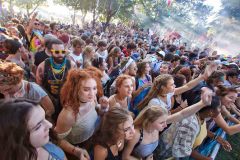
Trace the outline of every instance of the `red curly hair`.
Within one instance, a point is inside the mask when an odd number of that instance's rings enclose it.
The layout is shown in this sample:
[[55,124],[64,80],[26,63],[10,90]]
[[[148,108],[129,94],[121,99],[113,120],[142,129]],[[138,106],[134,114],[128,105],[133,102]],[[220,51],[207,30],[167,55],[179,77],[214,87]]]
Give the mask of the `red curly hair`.
[[80,100],[80,90],[82,83],[80,83],[84,80],[91,79],[91,78],[95,79],[92,75],[85,70],[83,69],[71,69],[68,73],[66,81],[63,86],[60,93],[61,104],[62,104],[64,108],[72,107],[70,108],[73,109],[75,116],[79,112]]
[[[135,85],[135,83],[132,77],[128,75],[123,74],[121,75],[118,77],[117,76],[116,82],[116,86],[117,88],[121,86],[124,80],[129,79],[132,81],[133,85]],[[118,91],[117,90],[117,92],[118,92]]]
[[92,66],[90,66],[84,69],[84,70],[90,74],[95,80],[97,84],[97,95],[99,98],[103,96],[104,95],[103,91],[103,87],[102,84],[101,79],[103,76],[102,72],[97,68]]

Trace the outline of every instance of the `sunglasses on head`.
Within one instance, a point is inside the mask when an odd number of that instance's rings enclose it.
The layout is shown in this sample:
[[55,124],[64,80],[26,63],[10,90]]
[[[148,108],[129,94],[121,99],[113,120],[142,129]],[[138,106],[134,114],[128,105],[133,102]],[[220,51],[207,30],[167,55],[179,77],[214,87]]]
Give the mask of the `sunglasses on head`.
[[51,50],[51,53],[60,54],[61,53],[62,54],[66,54],[68,52],[64,50]]

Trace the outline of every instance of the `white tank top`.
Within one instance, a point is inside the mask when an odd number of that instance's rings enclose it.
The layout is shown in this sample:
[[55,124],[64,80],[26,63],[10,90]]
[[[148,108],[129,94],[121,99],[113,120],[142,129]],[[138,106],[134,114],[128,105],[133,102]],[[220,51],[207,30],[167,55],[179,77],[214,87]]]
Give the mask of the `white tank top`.
[[89,139],[93,134],[95,130],[96,124],[96,122],[98,118],[97,111],[96,113],[95,107],[92,106],[91,110],[81,117],[79,113],[77,115],[77,119],[70,132],[67,136],[66,139],[72,144],[78,144],[83,142]]

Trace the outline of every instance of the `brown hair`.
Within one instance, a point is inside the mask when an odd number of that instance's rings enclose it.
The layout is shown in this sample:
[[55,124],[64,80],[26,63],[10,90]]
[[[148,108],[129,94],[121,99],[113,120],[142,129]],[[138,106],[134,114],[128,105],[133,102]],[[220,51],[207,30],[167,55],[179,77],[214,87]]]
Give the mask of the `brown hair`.
[[20,83],[23,79],[24,75],[24,70],[19,66],[15,63],[9,62],[0,62],[0,84],[11,85],[16,85]]
[[148,106],[150,107],[145,107],[139,114],[134,121],[134,126],[140,128],[146,128],[149,124],[154,122],[155,121],[160,117],[164,115],[167,115],[168,113],[168,111],[164,108],[160,106]]
[[140,78],[142,76],[145,70],[147,64],[149,64],[149,62],[143,61],[144,62],[139,62],[137,65],[138,71],[137,69],[137,74]]
[[223,85],[219,85],[218,87],[217,85],[216,95],[222,97],[226,96],[227,94],[231,92],[238,93],[236,89],[232,87],[224,87]]
[[169,80],[173,78],[171,75],[167,74],[162,74],[164,75],[160,75],[154,79],[153,85],[147,95],[137,106],[138,109],[141,110],[145,107],[146,107],[150,100],[156,97],[161,91],[162,86],[166,86]]
[[178,74],[181,74],[185,76],[186,77],[186,81],[189,82],[191,79],[191,72],[190,68],[186,67],[181,68],[178,72]]
[[85,45],[85,42],[80,38],[76,38],[72,40],[72,44],[74,48],[75,47],[78,45],[81,46],[81,47]]
[[108,57],[112,57],[111,56],[113,57],[117,57],[117,53],[122,51],[121,50],[119,47],[115,47],[111,49],[109,54]]
[[123,74],[119,76],[118,76],[116,80],[116,86],[117,88],[121,86],[124,80],[129,79],[132,81],[133,85],[135,84],[132,77],[128,75]]
[[10,39],[6,39],[3,44],[4,44],[4,48],[5,47],[8,54],[16,54],[18,51],[22,46],[22,45],[17,38],[8,38]]
[[100,47],[106,47],[107,46],[107,42],[103,40],[99,40],[101,41],[98,41],[97,46]]
[[71,107],[73,110],[75,115],[79,112],[80,100],[80,88],[82,84],[81,82],[84,80],[86,80],[92,78],[94,79],[94,77],[89,73],[85,70],[77,69],[71,69],[68,74],[67,77],[66,81],[63,86],[60,93],[61,104],[66,108]]
[[214,83],[214,80],[221,81],[224,79],[222,78],[226,75],[222,72],[220,71],[214,71],[208,78],[206,81],[207,84],[210,85]]
[[118,107],[114,107],[106,113],[104,115],[101,122],[100,128],[95,137],[96,141],[96,144],[99,144],[105,146],[108,144],[112,145],[116,144],[120,137],[124,136],[124,132],[122,128],[120,128],[120,125],[123,125],[129,118],[131,116],[129,111],[125,109]]

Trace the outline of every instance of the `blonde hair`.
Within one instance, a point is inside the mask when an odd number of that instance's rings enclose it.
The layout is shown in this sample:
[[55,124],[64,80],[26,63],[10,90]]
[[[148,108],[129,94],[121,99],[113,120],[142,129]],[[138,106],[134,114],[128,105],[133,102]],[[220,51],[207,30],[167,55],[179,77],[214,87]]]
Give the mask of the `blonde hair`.
[[160,117],[168,114],[168,113],[167,109],[164,108],[160,106],[155,105],[153,106],[145,107],[139,114],[134,121],[134,126],[140,128],[145,128],[150,124],[157,120]]
[[90,53],[95,50],[94,49],[92,46],[91,46],[86,46],[83,51],[83,55],[85,55]]
[[137,107],[139,111],[143,109],[145,107],[146,107],[150,100],[156,97],[158,97],[156,96],[162,92],[161,88],[163,87],[161,86],[166,86],[169,80],[174,78],[171,75],[167,74],[162,74],[164,75],[159,75],[159,76],[155,78],[152,86],[151,89],[147,95],[137,106]]

